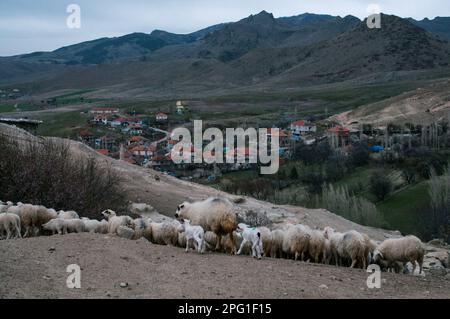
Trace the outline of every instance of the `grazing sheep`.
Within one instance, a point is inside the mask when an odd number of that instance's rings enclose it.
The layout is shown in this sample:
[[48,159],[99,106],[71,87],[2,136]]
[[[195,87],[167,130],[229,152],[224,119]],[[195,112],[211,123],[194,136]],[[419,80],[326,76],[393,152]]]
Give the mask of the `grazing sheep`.
[[65,219],[80,219],[79,214],[74,211],[59,211],[58,213],[58,217],[56,218]]
[[20,219],[22,228],[26,231],[23,236],[24,238],[36,233],[36,229],[35,226],[37,222],[38,218],[37,211],[37,207],[29,204],[18,206],[11,206],[7,212],[9,213],[18,215]]
[[12,206],[13,206],[13,204],[9,202],[10,203],[2,203],[4,202],[0,203],[0,213],[6,213],[8,209]]
[[270,257],[273,258],[282,258],[283,256],[283,242],[285,234],[286,233],[282,230],[278,229],[277,230],[273,230],[271,233],[271,238]]
[[85,223],[80,219],[64,219],[64,226],[68,234],[69,233],[81,233],[86,232],[86,230]]
[[43,229],[49,231],[51,231],[54,236],[57,232],[57,234],[62,235],[67,233],[65,222],[67,220],[56,218],[58,219],[53,219],[51,220],[47,223],[43,225],[42,226]]
[[341,265],[341,261],[338,250],[338,247],[343,239],[343,234],[339,232],[335,232],[334,228],[329,227],[325,227],[324,232],[324,237],[329,240],[330,252],[331,255],[334,259],[336,267]]
[[[221,242],[221,248],[220,252],[229,253],[231,254],[232,252],[237,250],[237,247],[239,247],[242,241],[242,236],[235,231],[233,232],[234,244],[231,240],[229,235],[223,236],[222,235]],[[205,233],[205,241],[207,249],[211,251],[215,251],[215,247],[217,246],[218,236],[214,233],[210,231],[206,232]],[[250,246],[248,250],[249,252],[251,247]]]
[[51,209],[47,209],[46,207],[42,206],[35,206],[36,212],[36,219],[34,223],[35,233],[35,235],[39,235],[41,229],[43,225],[47,223],[51,220],[57,218],[58,216],[55,210]]
[[325,238],[324,253],[323,253],[324,258],[322,262],[325,264],[329,265],[332,257],[331,246],[331,242],[329,239]]
[[241,254],[244,247],[247,242],[250,242],[252,247],[252,257],[260,259],[262,258],[263,249],[263,245],[261,233],[257,228],[252,228],[245,224],[242,223],[238,225],[238,230],[242,235],[243,240],[237,253],[237,256]]
[[192,242],[195,248],[198,252],[199,253],[203,254],[205,251],[205,242],[204,237],[205,233],[202,227],[200,226],[195,226],[191,225],[189,220],[184,220],[178,228],[178,232],[181,233],[185,233],[186,239],[186,252],[190,251],[189,250],[190,243]]
[[108,221],[107,221],[103,219],[99,224],[96,230],[95,229],[95,233],[102,234],[107,234],[109,230],[109,225]]
[[261,233],[261,237],[263,246],[263,253],[264,257],[269,257],[271,249],[272,241],[272,234],[269,228],[265,227],[258,227],[258,231]]
[[283,251],[288,257],[292,258],[292,255],[296,261],[300,257],[303,262],[306,251],[307,252],[311,235],[310,234],[311,231],[309,227],[304,225],[298,224],[300,225],[290,225],[286,231],[285,236],[283,242]]
[[135,235],[135,231],[131,228],[126,226],[120,225],[117,229],[117,234],[119,237],[131,240],[133,239]]
[[90,220],[89,218],[83,217],[81,220],[84,222],[85,226],[86,233],[87,232],[92,233],[96,233],[97,229],[99,228],[101,224],[100,221],[96,220]]
[[134,220],[131,228],[134,229],[134,238],[132,239],[136,240],[142,238],[144,235],[145,230],[149,227],[149,224],[147,219],[141,218],[139,218]]
[[366,269],[367,263],[367,257],[366,252],[368,251],[366,247],[366,243],[363,235],[356,231],[352,230],[343,234],[343,237],[337,247],[339,256],[342,258],[351,260],[351,264],[350,268],[354,268],[358,264],[361,268]]
[[102,212],[102,215],[108,220],[109,226],[108,232],[111,234],[117,234],[117,229],[121,226],[132,227],[133,224],[133,220],[128,216],[117,216],[117,215],[114,211],[110,210],[105,210],[107,211]]
[[219,237],[215,248],[218,252],[221,248],[222,236],[229,235],[233,247],[232,254],[236,253],[235,244],[235,239],[232,233],[236,230],[237,224],[237,217],[234,211],[234,206],[229,200],[222,198],[210,198],[201,202],[190,203],[186,202],[178,206],[175,216],[178,219],[187,219],[191,221],[192,225],[197,225],[202,227],[206,231],[212,231]]
[[425,250],[420,239],[414,236],[407,236],[402,238],[388,239],[381,243],[375,250],[373,259],[375,263],[389,267],[387,268],[395,267],[395,263],[400,262],[404,264],[411,262],[413,266],[413,275],[417,266],[416,261],[419,265],[419,274],[421,274],[423,270],[423,265]]
[[1,213],[0,216],[0,238],[6,238],[7,240],[13,238],[21,238],[21,225],[20,218],[18,215],[10,213]]
[[317,230],[313,230],[311,231],[310,232],[310,237],[308,245],[308,251],[310,256],[313,260],[315,263],[319,263],[321,257],[322,257],[322,261],[326,260],[326,254],[325,245],[326,239],[323,234],[322,231]]
[[162,245],[167,245],[176,246],[178,242],[178,226],[180,225],[173,222],[166,222],[158,223],[154,222],[150,219],[148,219],[149,226],[147,231],[144,233],[144,237],[148,240],[155,244]]

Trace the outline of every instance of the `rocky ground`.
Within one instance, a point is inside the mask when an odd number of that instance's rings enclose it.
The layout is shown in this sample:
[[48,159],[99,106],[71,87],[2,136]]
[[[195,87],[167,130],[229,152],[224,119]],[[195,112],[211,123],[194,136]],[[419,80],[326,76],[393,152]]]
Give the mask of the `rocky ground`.
[[[300,298],[450,298],[450,280],[443,276],[426,275],[425,277],[382,273],[382,289],[369,289],[365,283],[369,274],[362,270],[352,269],[275,259],[254,260],[248,256],[231,256],[220,254],[207,253],[203,255],[193,253],[186,254],[183,249],[178,248],[154,245],[145,240],[133,241],[104,235],[82,234],[73,234],[64,236],[43,237],[0,242],[0,298],[214,298],[275,298],[279,299]],[[81,289],[68,289],[65,282],[70,274],[65,271],[69,264],[78,264],[81,268]]]

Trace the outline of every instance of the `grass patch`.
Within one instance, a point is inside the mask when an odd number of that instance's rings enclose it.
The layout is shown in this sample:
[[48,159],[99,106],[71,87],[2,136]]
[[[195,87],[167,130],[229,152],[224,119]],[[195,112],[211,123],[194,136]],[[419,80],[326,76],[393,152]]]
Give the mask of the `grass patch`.
[[75,112],[70,112],[54,114],[50,114],[41,116],[40,120],[45,121],[39,128],[37,134],[43,136],[50,136],[61,137],[68,138],[77,136],[73,129],[83,126],[89,118],[87,114],[81,114],[81,111],[73,111]]
[[0,104],[0,113],[8,113],[15,112],[16,110],[14,106],[15,105],[7,104]]
[[430,200],[428,193],[428,181],[423,181],[419,183],[408,187],[394,194],[382,202],[378,203],[377,208],[382,212],[384,217],[390,228],[399,230],[405,234],[420,234],[422,229],[420,224],[422,219],[421,212],[421,208],[426,206]]

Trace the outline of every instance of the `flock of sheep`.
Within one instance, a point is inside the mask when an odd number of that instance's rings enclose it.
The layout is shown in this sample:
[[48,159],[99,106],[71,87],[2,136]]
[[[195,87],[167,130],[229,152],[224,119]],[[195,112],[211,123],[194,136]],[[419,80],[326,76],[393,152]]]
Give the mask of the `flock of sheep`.
[[36,236],[44,233],[59,234],[87,232],[105,234],[115,234],[121,237],[134,240],[145,238],[155,244],[177,246],[185,248],[187,252],[192,248],[203,254],[206,250],[237,254],[250,254],[256,258],[268,257],[275,258],[291,258],[297,260],[341,266],[357,267],[365,269],[370,264],[374,263],[380,265],[382,269],[398,272],[404,271],[409,262],[413,274],[418,264],[421,274],[425,251],[422,243],[416,236],[410,236],[386,240],[380,243],[372,240],[366,235],[353,230],[344,233],[336,232],[332,227],[327,227],[323,230],[313,229],[305,225],[287,225],[282,228],[270,230],[266,227],[253,227],[243,224],[238,224],[234,206],[229,200],[222,198],[210,198],[204,201],[192,203],[186,202],[178,206],[174,220],[158,223],[146,218],[133,219],[128,216],[117,216],[115,212],[108,210],[102,213],[105,219],[101,221],[81,218],[73,211],[56,211],[45,207],[19,203],[15,205],[10,202],[4,203],[0,201],[0,239],[9,239]]

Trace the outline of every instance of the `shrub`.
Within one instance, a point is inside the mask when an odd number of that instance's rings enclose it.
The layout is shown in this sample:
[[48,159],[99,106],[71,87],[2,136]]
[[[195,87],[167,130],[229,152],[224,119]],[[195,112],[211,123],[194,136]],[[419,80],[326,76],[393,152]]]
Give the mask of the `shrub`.
[[18,201],[44,206],[58,210],[75,210],[83,216],[96,218],[102,210],[109,209],[120,211],[125,207],[125,199],[119,184],[120,179],[116,172],[107,164],[101,163],[93,158],[87,158],[74,155],[71,151],[68,143],[48,139],[37,142],[16,142],[0,134],[0,178],[0,191],[3,200]]
[[370,188],[371,192],[375,195],[378,200],[383,200],[391,193],[393,186],[391,181],[384,171],[378,171],[374,173],[373,174],[370,179]]

